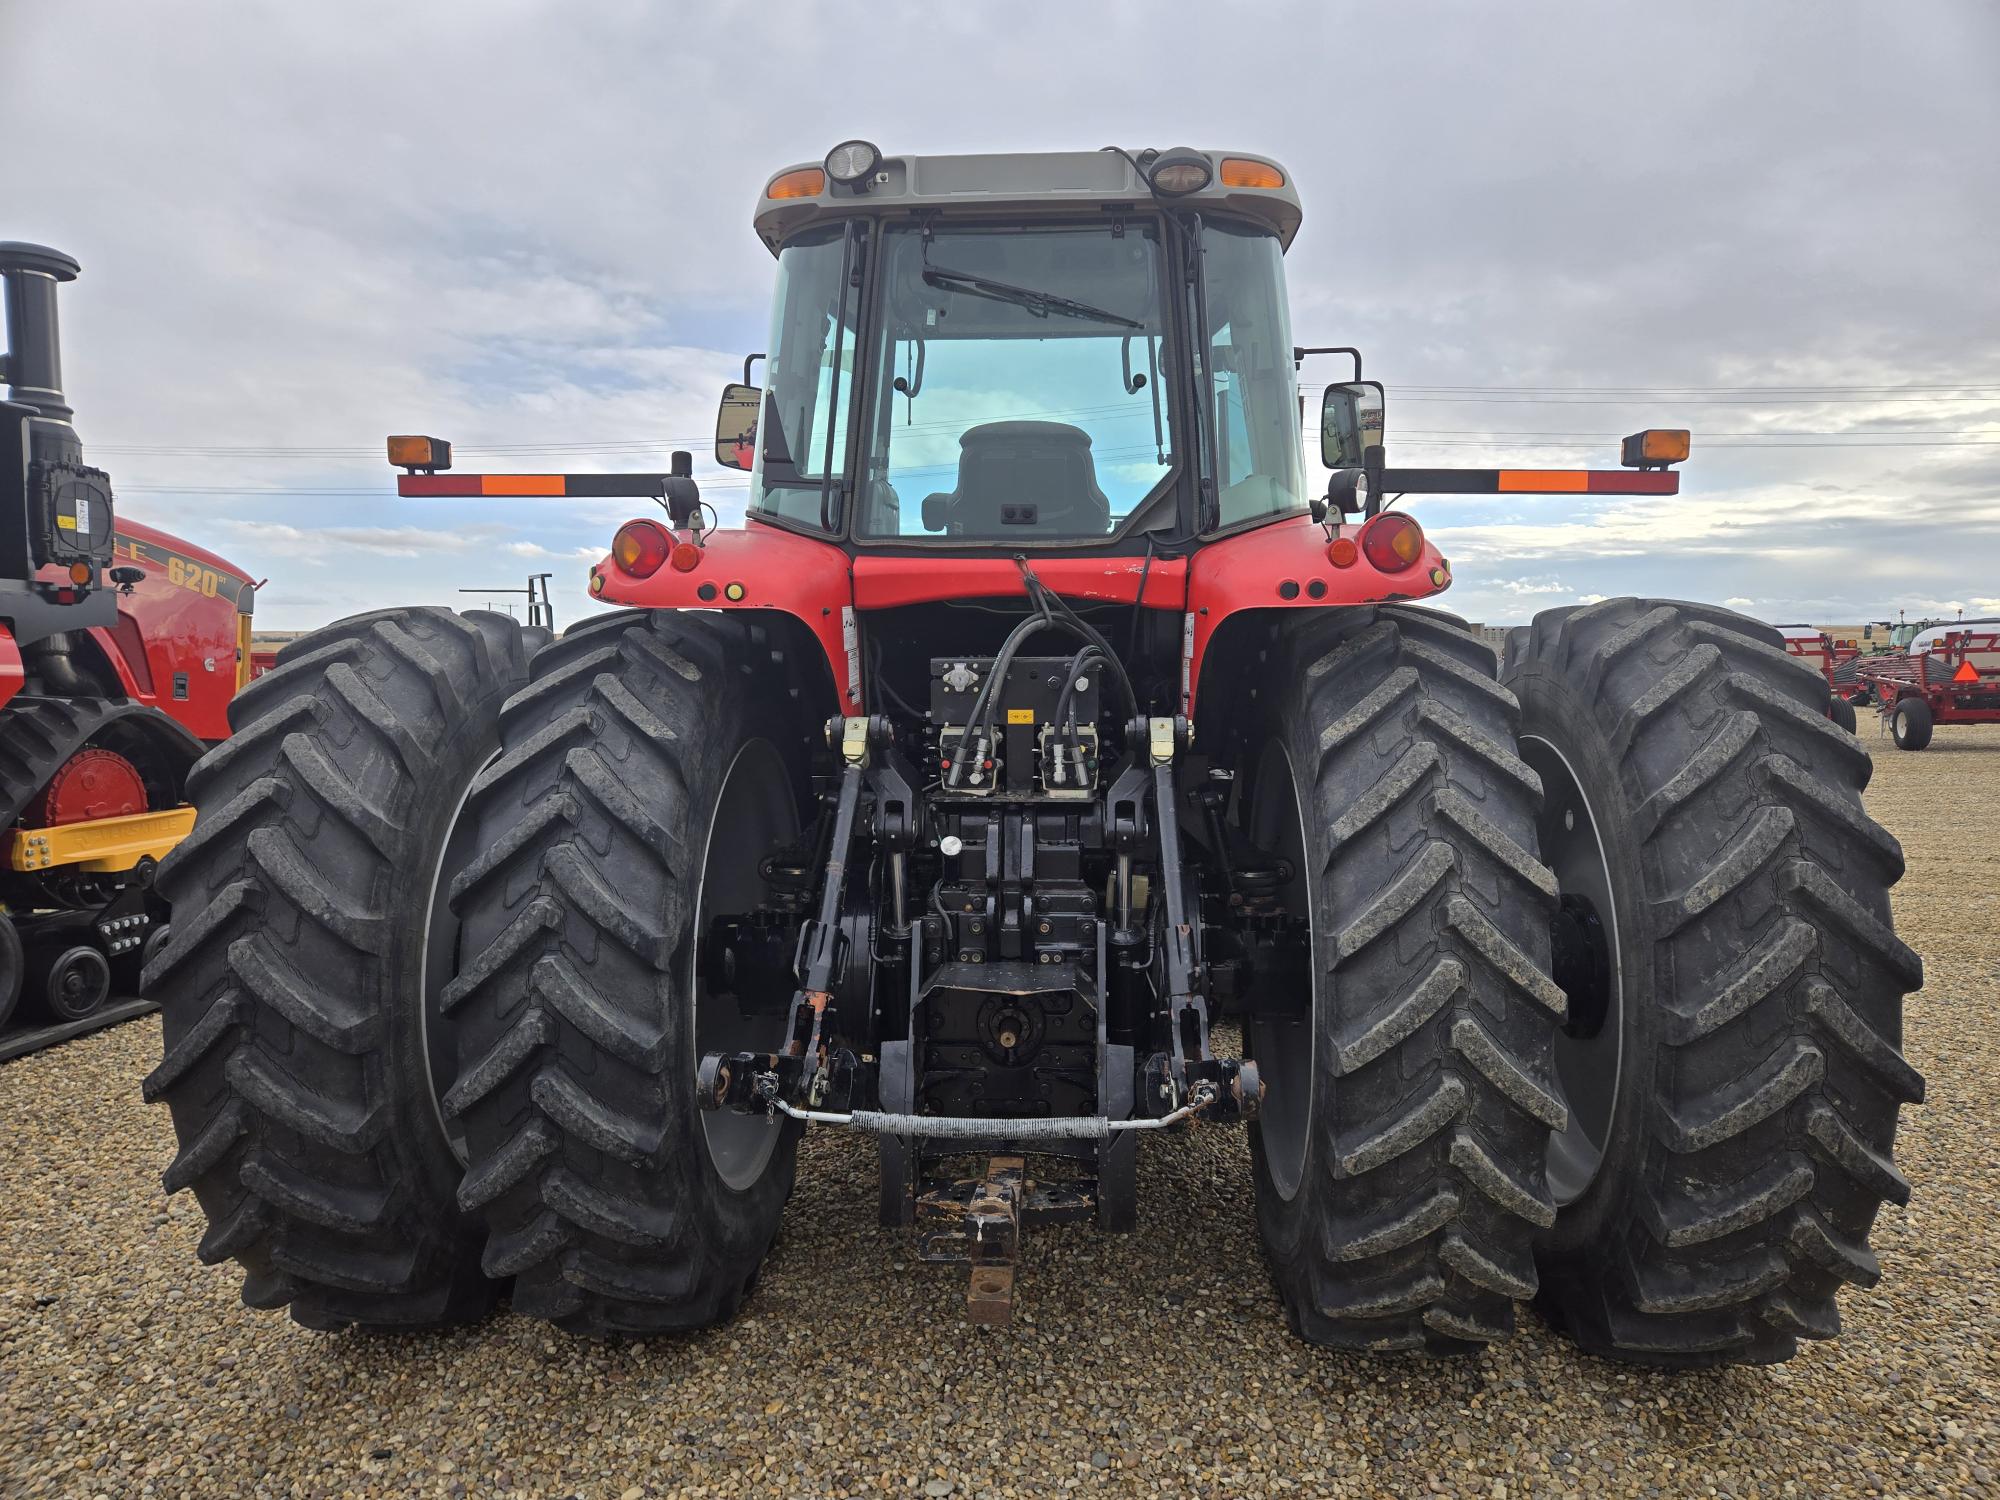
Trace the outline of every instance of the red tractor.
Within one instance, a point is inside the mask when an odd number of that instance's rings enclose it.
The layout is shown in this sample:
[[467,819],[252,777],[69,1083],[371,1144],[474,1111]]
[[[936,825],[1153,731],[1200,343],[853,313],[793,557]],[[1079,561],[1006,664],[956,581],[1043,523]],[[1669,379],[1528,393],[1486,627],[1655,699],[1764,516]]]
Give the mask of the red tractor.
[[[1789,1357],[1798,1339],[1831,1336],[1837,1291],[1874,1281],[1866,1239],[1880,1202],[1908,1197],[1890,1157],[1898,1109],[1923,1087],[1896,1049],[1918,959],[1892,934],[1888,890],[1903,867],[1860,803],[1870,762],[1769,628],[1713,606],[1613,598],[1513,633],[1504,662],[1434,602],[1453,574],[1416,519],[1394,501],[1426,493],[1674,495],[1687,433],[1636,433],[1622,468],[1582,473],[1388,466],[1382,396],[1358,354],[1295,347],[1288,322],[1283,257],[1302,220],[1289,175],[1263,156],[1189,150],[884,157],[858,140],[766,183],[754,217],[779,268],[764,385],[726,391],[716,432],[719,463],[750,467],[744,524],[721,528],[683,453],[665,475],[461,475],[446,443],[390,439],[408,497],[641,496],[665,512],[627,523],[589,576],[591,594],[615,606],[529,655],[507,617],[437,608],[383,610],[335,624],[291,645],[232,705],[233,736],[194,776],[194,835],[168,860],[173,938],[147,969],[166,1038],[147,1091],[170,1105],[180,1146],[168,1189],[192,1189],[206,1211],[208,1259],[234,1257],[246,1296],[312,1327],[406,1327],[512,1306],[584,1334],[627,1337],[716,1324],[752,1291],[812,1128],[865,1131],[879,1143],[879,1212],[924,1258],[969,1263],[974,1318],[1000,1321],[1014,1298],[1015,1251],[1029,1228],[1063,1220],[1154,1233],[1162,1217],[1210,1210],[1196,1184],[1140,1210],[1136,1153],[1161,1130],[1248,1128],[1257,1215],[1271,1273],[1298,1335],[1349,1350],[1467,1351],[1506,1335],[1526,1297],[1589,1350],[1677,1366]],[[1335,474],[1325,499],[1307,494],[1297,371],[1315,356],[1350,358],[1357,378],[1330,385],[1320,410],[1322,456]]]
[[5,845],[0,877],[0,1030],[25,992],[44,1021],[75,1027],[100,1016],[115,987],[135,993],[142,957],[160,946],[168,913],[152,884],[157,863],[194,824],[185,796],[188,773],[203,753],[228,733],[227,705],[244,679],[254,587],[240,571],[207,552],[135,522],[114,519],[109,478],[84,463],[61,384],[55,288],[78,274],[74,259],[40,246],[5,242],[0,248],[8,340],[0,371],[11,399],[0,403],[0,792]]

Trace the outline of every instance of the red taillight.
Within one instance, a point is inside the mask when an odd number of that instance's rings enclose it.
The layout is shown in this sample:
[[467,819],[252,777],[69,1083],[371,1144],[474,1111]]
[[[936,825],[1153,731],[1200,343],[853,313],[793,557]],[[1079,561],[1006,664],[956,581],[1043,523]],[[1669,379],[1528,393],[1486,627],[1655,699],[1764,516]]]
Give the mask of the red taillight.
[[1398,512],[1385,512],[1372,519],[1362,528],[1359,538],[1362,553],[1373,566],[1384,572],[1401,572],[1415,565],[1424,553],[1424,539],[1420,526],[1412,517]]
[[674,544],[670,556],[670,564],[673,569],[684,573],[693,571],[701,562],[703,553],[701,548],[693,542],[683,540]]
[[668,559],[671,545],[668,535],[656,522],[636,520],[624,524],[615,535],[612,548],[612,557],[620,569],[629,575],[641,578],[648,577],[657,572]]

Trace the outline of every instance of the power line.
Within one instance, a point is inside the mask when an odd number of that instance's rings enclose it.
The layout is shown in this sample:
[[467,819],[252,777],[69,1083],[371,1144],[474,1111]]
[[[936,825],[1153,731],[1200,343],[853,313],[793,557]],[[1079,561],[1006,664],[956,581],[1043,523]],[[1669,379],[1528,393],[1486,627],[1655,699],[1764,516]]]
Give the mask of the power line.
[[[1579,405],[1627,405],[1654,401],[1723,406],[1791,405],[1839,402],[1877,403],[1899,399],[1921,402],[2000,402],[2000,384],[1969,382],[1956,384],[1739,386],[1660,386],[1656,387],[1525,385],[1520,386],[1400,384],[1393,389],[1397,400],[1470,404]],[[699,449],[711,441],[707,435],[463,445],[456,451],[463,456],[587,455]],[[378,457],[380,446],[311,445],[93,444],[93,450],[109,455],[214,457]],[[1088,407],[995,415],[986,420],[1065,415],[1127,414],[1124,403]],[[904,423],[898,431],[942,430],[959,425],[951,422]],[[1324,390],[1324,384],[1301,384],[1304,395]]]

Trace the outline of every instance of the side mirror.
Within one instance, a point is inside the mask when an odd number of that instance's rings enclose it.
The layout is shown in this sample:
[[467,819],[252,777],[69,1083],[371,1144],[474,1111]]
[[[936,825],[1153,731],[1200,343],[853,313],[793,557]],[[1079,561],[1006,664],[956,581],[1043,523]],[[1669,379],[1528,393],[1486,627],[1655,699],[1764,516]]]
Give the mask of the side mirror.
[[1372,381],[1355,381],[1327,386],[1323,395],[1321,425],[1322,462],[1325,467],[1335,470],[1352,468],[1379,469],[1382,463],[1385,401],[1381,383]]
[[762,407],[762,392],[760,388],[742,383],[731,383],[725,387],[718,410],[715,439],[715,460],[721,466],[748,472],[754,465],[757,429]]

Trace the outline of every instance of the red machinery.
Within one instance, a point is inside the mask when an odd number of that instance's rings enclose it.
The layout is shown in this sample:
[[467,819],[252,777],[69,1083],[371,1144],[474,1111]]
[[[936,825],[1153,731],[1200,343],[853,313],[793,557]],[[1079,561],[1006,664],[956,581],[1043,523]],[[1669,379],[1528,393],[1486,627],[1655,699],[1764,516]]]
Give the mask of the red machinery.
[[1843,682],[1837,676],[1837,669],[1854,655],[1838,650],[1827,633],[1809,625],[1782,625],[1775,627],[1783,637],[1785,651],[1808,665],[1826,680],[1832,693],[1827,716],[1852,734],[1857,727],[1852,695],[1855,690],[1851,681]]
[[1972,621],[1927,629],[1912,640],[1907,654],[1866,657],[1858,672],[1860,683],[1869,690],[1899,749],[1915,751],[1928,747],[1937,724],[2000,723],[2000,621]]
[[[236,732],[196,776],[197,828],[162,868],[175,934],[146,970],[164,1045],[144,1092],[170,1108],[180,1148],[162,1182],[200,1200],[206,1257],[240,1262],[245,1300],[314,1328],[431,1326],[479,1316],[496,1299],[590,1337],[642,1336],[721,1323],[743,1304],[797,1181],[824,1161],[796,1149],[806,1126],[874,1136],[880,1222],[909,1230],[913,1260],[967,1264],[966,1314],[1005,1322],[1023,1233],[1069,1221],[1146,1234],[1206,1210],[1248,1218],[1250,1204],[1191,1181],[1137,1195],[1143,1132],[1247,1125],[1257,1232],[1292,1329],[1324,1346],[1461,1353],[1506,1334],[1528,1296],[1586,1350],[1660,1366],[1775,1361],[1839,1329],[1838,1285],[1876,1280],[1869,1224],[1910,1189],[1890,1161],[1898,1109],[1924,1092],[1896,1045],[1922,966],[1889,925],[1902,852],[1861,805],[1868,758],[1769,627],[1710,605],[1630,598],[1547,611],[1506,637],[1506,662],[1435,602],[1453,574],[1414,516],[1384,496],[1678,494],[1685,429],[1633,433],[1613,470],[1411,469],[1386,464],[1384,394],[1355,351],[1293,344],[1281,262],[1304,208],[1278,163],[1193,149],[889,156],[856,139],[768,178],[754,225],[778,260],[771,342],[722,397],[714,457],[750,476],[744,522],[714,526],[683,451],[666,474],[466,475],[436,438],[390,437],[400,495],[654,500],[588,575],[604,612],[545,645],[495,611],[376,610],[302,638],[231,709]],[[1305,488],[1298,372],[1326,354],[1355,365],[1320,398],[1324,500]]]
[[249,673],[249,621],[256,587],[242,572],[204,550],[136,522],[114,520],[108,475],[85,465],[61,388],[54,290],[78,273],[73,259],[41,246],[0,243],[9,346],[0,368],[11,398],[0,404],[0,830],[0,1028],[25,991],[52,1022],[79,1024],[100,1017],[115,985],[135,989],[140,961],[165,932],[166,908],[151,888],[156,862],[187,833],[195,816],[184,800],[188,771],[205,750],[228,734],[227,705]]

